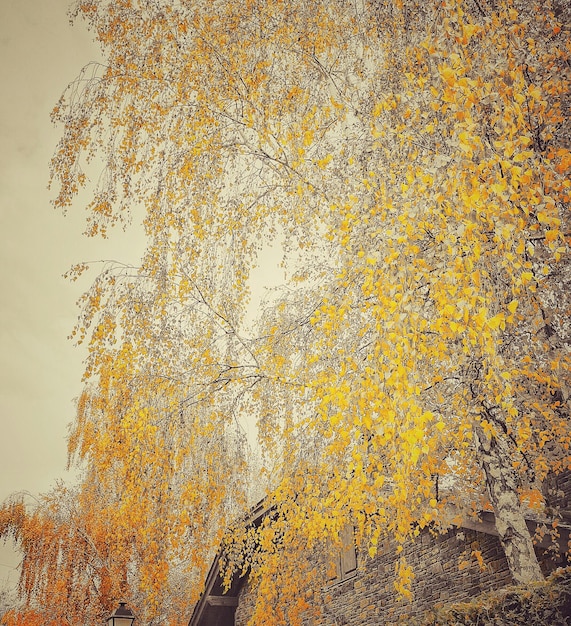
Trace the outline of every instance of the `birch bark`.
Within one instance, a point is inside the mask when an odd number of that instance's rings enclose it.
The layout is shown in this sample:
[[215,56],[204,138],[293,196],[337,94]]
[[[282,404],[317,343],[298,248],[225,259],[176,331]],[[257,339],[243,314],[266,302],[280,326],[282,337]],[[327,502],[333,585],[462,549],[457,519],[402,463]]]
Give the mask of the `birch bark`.
[[481,464],[485,475],[488,494],[494,510],[496,527],[508,564],[512,576],[516,584],[525,584],[531,582],[545,580],[539,564],[518,493],[518,480],[515,472],[509,464],[512,457],[507,443],[499,432],[492,434],[478,422],[475,429],[476,444],[480,453]]

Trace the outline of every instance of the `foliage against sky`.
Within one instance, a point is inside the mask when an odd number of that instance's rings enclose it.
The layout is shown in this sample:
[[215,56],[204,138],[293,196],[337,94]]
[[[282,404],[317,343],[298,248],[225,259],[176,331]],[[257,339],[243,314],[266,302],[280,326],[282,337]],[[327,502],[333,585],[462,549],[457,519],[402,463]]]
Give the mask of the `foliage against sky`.
[[[243,418],[254,419],[292,552],[336,536],[349,518],[370,556],[386,531],[403,542],[428,523],[450,523],[449,511],[472,511],[490,503],[501,525],[522,525],[521,501],[535,507],[542,503],[538,487],[547,472],[569,467],[569,170],[571,166],[569,114],[570,30],[561,4],[531,1],[444,0],[438,3],[275,0],[172,2],[80,0],[75,7],[102,44],[107,64],[88,66],[65,92],[53,115],[64,129],[51,166],[57,206],[68,209],[82,185],[95,191],[87,210],[87,236],[105,236],[143,212],[148,246],[139,268],[109,262],[85,296],[74,338],[89,345],[83,392],[70,438],[70,458],[86,466],[76,501],[97,550],[92,557],[105,562],[111,534],[120,565],[106,588],[98,568],[97,596],[88,609],[101,612],[125,592],[148,624],[162,615],[175,624],[176,584],[202,575],[223,527],[248,501]],[[260,315],[257,336],[245,333],[249,274],[265,241],[282,248],[290,281]],[[509,559],[515,579],[538,576],[529,554],[529,537],[522,537]],[[45,597],[40,584],[22,590],[30,602]],[[23,571],[40,572],[44,557],[29,561]],[[12,522],[24,549],[24,522]],[[259,615],[268,607],[272,595],[260,595]],[[277,559],[269,556],[259,569],[277,567]],[[403,584],[410,575],[405,562],[399,563]],[[57,567],[69,567],[66,549]],[[48,504],[39,513],[51,524]],[[87,268],[79,263],[71,278]]]

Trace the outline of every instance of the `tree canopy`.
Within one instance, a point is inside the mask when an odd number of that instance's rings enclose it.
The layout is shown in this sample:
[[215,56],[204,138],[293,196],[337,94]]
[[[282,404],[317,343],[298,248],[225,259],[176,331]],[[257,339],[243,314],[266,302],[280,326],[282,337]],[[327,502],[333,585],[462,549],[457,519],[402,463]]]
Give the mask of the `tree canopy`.
[[[254,420],[262,461],[253,471],[266,480],[279,513],[274,530],[234,561],[237,568],[259,563],[259,581],[279,568],[293,590],[300,567],[284,572],[281,549],[299,566],[301,551],[337,538],[348,520],[369,556],[386,532],[404,543],[427,525],[444,528],[460,516],[491,506],[514,580],[524,582],[542,577],[524,519],[526,510],[542,507],[541,483],[549,473],[570,469],[570,215],[571,128],[569,124],[571,53],[569,8],[554,0],[445,0],[429,3],[406,0],[244,0],[78,0],[72,14],[83,17],[103,48],[105,65],[90,64],[66,90],[52,116],[64,128],[51,165],[56,207],[67,210],[83,186],[93,197],[87,205],[87,236],[107,236],[142,211],[148,245],[138,267],[109,262],[84,296],[74,338],[88,345],[84,389],[70,436],[70,459],[86,469],[72,503],[79,511],[62,521],[65,498],[57,492],[34,513],[4,505],[3,514],[25,553],[22,592],[31,611],[42,598],[50,606],[41,574],[48,561],[29,525],[37,515],[57,533],[52,570],[94,561],[93,598],[85,587],[85,620],[108,609],[120,594],[132,600],[144,622],[177,624],[176,611],[196,600],[185,581],[200,580],[226,525],[248,506],[253,473],[243,423]],[[247,318],[251,273],[265,245],[280,248],[288,279],[259,310],[254,331]],[[406,595],[411,572],[401,560],[399,590]],[[88,268],[82,262],[69,273],[73,279]],[[111,551],[117,558],[113,573],[105,563]],[[259,594],[262,613],[273,595]],[[275,624],[293,619],[275,611]],[[78,540],[91,547],[77,557]]]

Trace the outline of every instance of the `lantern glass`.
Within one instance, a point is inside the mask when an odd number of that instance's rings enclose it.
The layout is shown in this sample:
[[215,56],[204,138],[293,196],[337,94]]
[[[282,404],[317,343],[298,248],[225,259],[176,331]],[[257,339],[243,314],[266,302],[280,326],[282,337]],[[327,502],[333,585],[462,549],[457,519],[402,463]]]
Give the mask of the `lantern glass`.
[[115,611],[107,620],[107,626],[132,626],[135,619],[134,615],[128,607],[126,607],[126,602],[120,602],[119,607]]

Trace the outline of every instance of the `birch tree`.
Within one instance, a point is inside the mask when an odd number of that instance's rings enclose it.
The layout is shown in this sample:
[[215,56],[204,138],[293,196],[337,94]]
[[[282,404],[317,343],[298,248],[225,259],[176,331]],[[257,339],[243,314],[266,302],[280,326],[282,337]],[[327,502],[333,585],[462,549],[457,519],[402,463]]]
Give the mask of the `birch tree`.
[[[569,115],[569,10],[563,3],[509,0],[444,0],[440,3],[329,0],[317,2],[269,0],[184,2],[78,0],[72,15],[83,17],[102,46],[106,65],[89,65],[67,89],[52,116],[64,129],[51,165],[56,207],[68,210],[81,187],[94,190],[87,208],[87,236],[112,236],[113,226],[128,227],[134,206],[143,210],[148,246],[140,267],[107,266],[84,297],[75,337],[89,346],[84,392],[70,439],[70,455],[83,461],[108,494],[122,492],[129,502],[156,502],[148,512],[150,546],[185,540],[180,529],[157,534],[165,490],[192,458],[208,465],[208,478],[193,470],[180,508],[210,516],[246,505],[233,459],[243,460],[235,428],[247,414],[254,419],[281,519],[305,550],[339,533],[349,519],[371,557],[387,532],[403,544],[428,524],[445,528],[459,517],[491,506],[514,581],[526,582],[542,578],[525,520],[527,510],[542,508],[541,484],[547,474],[569,468],[569,170],[571,166]],[[245,332],[250,275],[264,244],[281,247],[289,280],[260,314],[256,334]],[[405,594],[412,572],[399,561],[399,591]],[[96,181],[87,180],[95,165],[102,168]],[[220,536],[214,524],[209,545]],[[71,277],[87,269],[79,263]],[[154,552],[143,549],[141,563]]]

